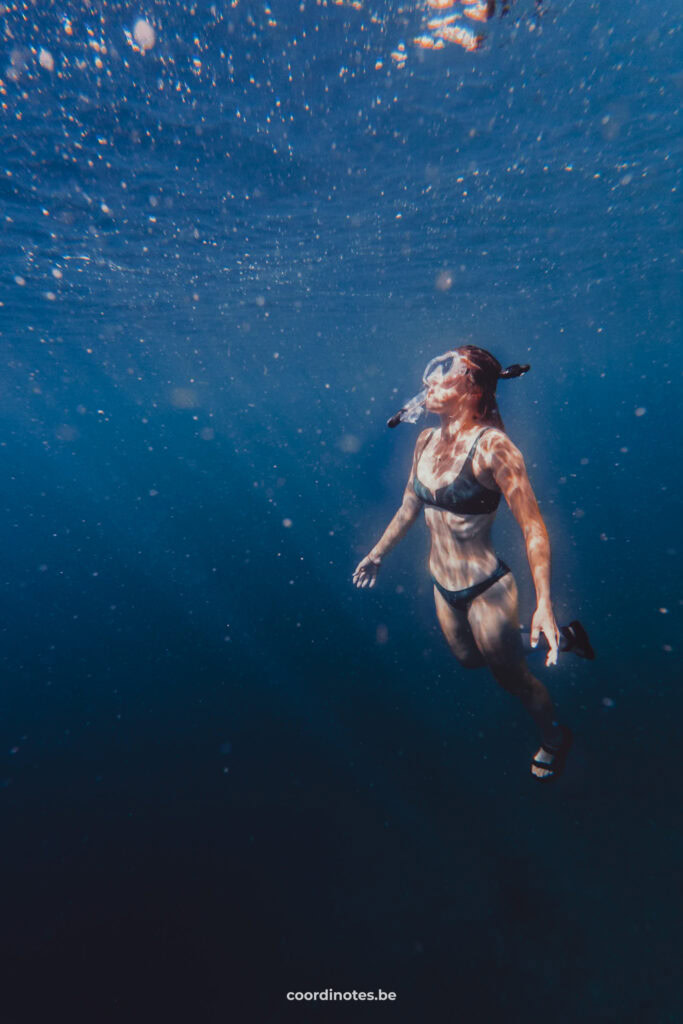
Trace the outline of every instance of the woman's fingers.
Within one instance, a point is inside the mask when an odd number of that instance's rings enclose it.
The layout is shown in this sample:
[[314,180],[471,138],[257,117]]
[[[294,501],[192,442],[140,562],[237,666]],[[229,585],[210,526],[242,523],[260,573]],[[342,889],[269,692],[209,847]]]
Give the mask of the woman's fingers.
[[548,644],[548,650],[545,661],[546,666],[557,664],[559,649],[559,632],[551,610],[549,614],[546,609],[537,609],[532,619],[530,634],[531,647],[536,649],[542,632]]
[[373,587],[378,574],[379,565],[367,556],[357,567],[352,576],[352,581],[358,588]]
[[544,633],[548,641],[549,649],[545,662],[546,666],[557,664],[559,651],[559,634],[556,627],[551,630],[549,629],[544,629]]
[[360,586],[366,572],[365,559],[358,564],[352,576],[352,580],[356,586]]
[[359,587],[363,587],[367,586],[369,581],[368,579],[371,566],[365,558],[356,568],[352,576],[352,580],[355,585]]

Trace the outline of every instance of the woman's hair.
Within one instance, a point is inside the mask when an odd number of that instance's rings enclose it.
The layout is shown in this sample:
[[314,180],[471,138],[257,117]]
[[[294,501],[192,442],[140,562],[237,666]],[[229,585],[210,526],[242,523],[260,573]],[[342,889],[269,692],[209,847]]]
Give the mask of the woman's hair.
[[473,386],[481,391],[481,398],[474,418],[503,430],[504,428],[496,400],[496,386],[499,378],[509,379],[526,373],[531,367],[527,364],[513,364],[505,369],[493,355],[486,350],[472,345],[459,347],[458,352],[465,357],[468,364],[467,375]]

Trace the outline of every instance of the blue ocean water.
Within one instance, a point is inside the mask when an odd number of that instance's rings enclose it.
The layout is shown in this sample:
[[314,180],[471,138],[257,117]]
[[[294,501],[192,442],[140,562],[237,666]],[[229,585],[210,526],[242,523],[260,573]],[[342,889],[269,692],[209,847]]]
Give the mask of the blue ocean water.
[[[674,3],[500,2],[488,23],[455,22],[485,37],[480,49],[420,47],[434,11],[421,2],[388,2],[52,3],[3,4],[0,312],[3,361],[0,442],[3,535],[0,813],[3,821],[2,1024],[43,1020],[265,1022],[355,1019],[363,1012],[402,1021],[602,1021],[667,1024],[683,1017],[680,981],[680,491],[677,474],[680,386],[681,7]],[[466,342],[533,369],[498,390],[507,431],[522,450],[552,541],[555,614],[585,621],[599,656],[592,664],[568,656],[553,670],[534,662],[576,738],[564,779],[541,788],[527,774],[537,737],[524,711],[483,672],[463,672],[448,653],[435,621],[423,523],[389,557],[374,591],[355,591],[349,577],[398,507],[418,428],[386,429],[386,420],[417,388],[429,357]],[[534,609],[521,532],[508,511],[500,509],[495,546],[515,572],[526,622]],[[394,990],[390,1011],[287,1003],[287,991]]]

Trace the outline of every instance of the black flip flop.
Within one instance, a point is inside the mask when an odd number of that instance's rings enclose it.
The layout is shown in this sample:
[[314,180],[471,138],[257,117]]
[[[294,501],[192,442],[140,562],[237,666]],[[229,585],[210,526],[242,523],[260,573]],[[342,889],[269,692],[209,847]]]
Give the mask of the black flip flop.
[[540,761],[535,758],[532,761],[532,765],[543,769],[550,774],[539,776],[532,772],[533,777],[540,782],[547,782],[552,781],[560,777],[563,773],[568,753],[572,744],[573,739],[573,735],[568,726],[561,726],[563,738],[562,742],[559,748],[552,748],[542,743],[542,749],[554,758],[549,762]]

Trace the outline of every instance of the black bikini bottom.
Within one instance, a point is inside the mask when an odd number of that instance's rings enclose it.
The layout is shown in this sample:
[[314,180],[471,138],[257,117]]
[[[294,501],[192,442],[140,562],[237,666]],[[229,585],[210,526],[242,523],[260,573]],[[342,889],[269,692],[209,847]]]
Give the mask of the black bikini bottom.
[[432,577],[434,585],[444,598],[454,609],[466,612],[471,602],[478,596],[483,593],[504,576],[512,570],[499,558],[497,569],[486,579],[473,585],[457,591],[450,591],[446,589],[436,580]]

